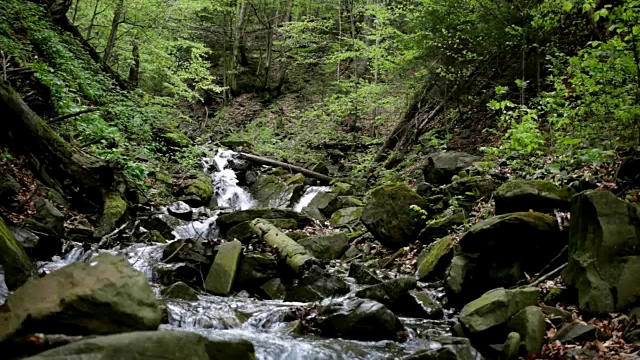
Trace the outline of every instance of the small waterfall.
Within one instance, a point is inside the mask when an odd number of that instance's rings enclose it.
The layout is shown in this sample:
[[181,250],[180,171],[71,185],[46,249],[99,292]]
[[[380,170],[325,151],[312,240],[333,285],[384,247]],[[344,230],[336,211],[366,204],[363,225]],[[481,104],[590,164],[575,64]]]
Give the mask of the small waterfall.
[[297,212],[301,212],[303,208],[307,206],[311,202],[315,195],[321,192],[329,192],[332,188],[328,186],[310,186],[305,192],[298,202],[294,205],[293,210]]
[[245,210],[255,207],[256,203],[247,190],[237,185],[238,180],[234,171],[226,168],[230,161],[236,156],[235,152],[226,150],[218,149],[217,153],[211,158],[204,158],[203,161],[205,168],[209,168],[214,164],[217,171],[210,174],[212,179],[218,203],[220,207],[236,210]]

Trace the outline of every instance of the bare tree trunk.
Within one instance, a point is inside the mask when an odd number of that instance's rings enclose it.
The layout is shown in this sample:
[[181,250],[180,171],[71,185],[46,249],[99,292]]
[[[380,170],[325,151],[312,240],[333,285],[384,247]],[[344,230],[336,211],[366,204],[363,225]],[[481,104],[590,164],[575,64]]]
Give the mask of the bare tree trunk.
[[[278,94],[280,92],[285,82],[287,66],[286,51],[286,47],[284,43],[284,38],[283,43],[280,49],[280,63],[278,76],[276,85],[274,89]],[[291,21],[291,13],[293,5],[293,1],[289,1],[287,5],[287,9],[282,23],[286,23]]]
[[233,43],[230,67],[229,78],[229,85],[232,91],[236,91],[238,87],[237,84],[237,78],[236,73],[238,69],[238,63],[240,50],[240,46],[242,37],[244,31],[246,12],[246,1],[240,1],[237,7],[236,22],[235,27],[233,30]]
[[103,61],[108,64],[111,59],[113,51],[115,47],[117,38],[118,29],[123,20],[124,14],[124,0],[119,0],[114,13],[112,21],[110,34],[107,43],[105,50],[104,49]]
[[130,68],[128,81],[129,85],[132,89],[136,89],[139,85],[140,58],[138,43],[134,42],[132,48],[132,55],[134,63]]

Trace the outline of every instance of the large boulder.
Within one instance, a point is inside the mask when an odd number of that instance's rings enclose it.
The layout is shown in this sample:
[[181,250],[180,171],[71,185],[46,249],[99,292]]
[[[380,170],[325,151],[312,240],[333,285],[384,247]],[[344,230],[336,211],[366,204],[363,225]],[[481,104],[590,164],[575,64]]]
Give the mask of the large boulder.
[[265,175],[258,178],[256,182],[251,186],[250,191],[254,198],[257,202],[259,207],[268,208],[282,208],[289,207],[298,197],[302,195],[304,185],[293,183],[288,183],[284,181],[279,177],[274,175]]
[[181,199],[190,206],[194,207],[205,206],[209,205],[214,195],[214,190],[212,180],[206,176],[199,176],[194,179],[188,179],[185,183],[181,185],[176,194]]
[[449,183],[453,175],[457,175],[461,171],[473,165],[473,163],[479,161],[480,157],[461,152],[443,152],[430,155],[427,159],[427,164],[422,170],[426,182],[433,184],[443,185]]
[[37,273],[35,268],[22,246],[14,237],[5,224],[2,218],[0,218],[0,265],[4,270],[4,280],[9,290],[15,290],[29,279],[37,277]]
[[553,213],[555,209],[563,211],[569,210],[571,191],[567,188],[562,188],[550,181],[546,180],[513,180],[504,184],[497,189],[494,195],[496,214],[501,214],[527,211],[531,210],[543,213]]
[[537,353],[542,349],[546,332],[546,324],[543,312],[538,306],[527,306],[514,315],[508,323],[508,327],[520,334],[521,344],[521,352],[530,355]]
[[62,236],[64,233],[64,227],[65,215],[59,210],[48,200],[41,198],[35,198],[36,213],[34,219],[40,226],[35,226],[37,230],[50,235],[54,235],[58,237]]
[[416,275],[419,280],[429,280],[444,279],[445,272],[453,257],[455,240],[455,236],[447,236],[437,240],[422,254],[418,258]]
[[340,209],[342,205],[338,194],[331,193],[327,192],[318,192],[309,203],[303,210],[304,211],[312,213],[312,211],[316,209],[323,215],[329,217],[336,211]]
[[318,325],[324,336],[366,341],[399,340],[399,333],[405,329],[397,316],[383,305],[375,301],[358,299],[350,299],[339,305],[333,305],[323,309],[319,315],[320,320]]
[[355,295],[358,297],[373,300],[381,303],[388,307],[393,306],[401,297],[405,295],[411,290],[415,289],[417,285],[415,278],[411,277],[400,277],[395,279],[389,280],[357,291]]
[[48,333],[74,335],[101,334],[109,334],[139,330],[156,330],[160,324],[161,316],[158,302],[144,274],[135,270],[124,257],[102,254],[86,263],[75,263],[55,271],[40,279],[29,281],[8,297],[6,311],[0,314],[0,342],[32,333]]
[[318,301],[327,298],[348,293],[349,289],[348,285],[339,277],[330,274],[315,265],[309,269],[295,286],[286,294],[285,301],[309,302]]
[[278,272],[278,263],[276,257],[270,254],[264,254],[257,252],[248,252],[242,257],[238,273],[235,281],[237,286],[243,289],[250,290],[263,284],[268,280],[276,277]]
[[447,271],[446,280],[446,288],[451,301],[463,303],[477,297],[487,291],[497,287],[510,287],[515,285],[521,280],[526,279],[526,274],[535,274],[548,264],[564,247],[567,243],[565,236],[560,230],[555,217],[541,213],[529,212],[521,212],[500,215],[481,222],[473,226],[458,242],[459,249]]
[[357,225],[360,220],[363,209],[362,207],[349,207],[347,208],[339,209],[333,213],[330,219],[330,225],[336,227],[353,227]]
[[194,332],[182,331],[145,331],[97,337],[76,342],[41,353],[27,359],[34,360],[121,360],[148,359],[179,360],[185,359],[196,360],[216,360],[227,359],[250,360],[255,359],[253,344],[245,340],[210,340]]
[[350,265],[348,276],[354,279],[357,284],[366,285],[373,285],[380,284],[382,281],[378,279],[375,275],[370,272],[367,266],[358,263],[354,261]]
[[602,314],[623,311],[640,300],[640,208],[624,202],[609,192],[587,191],[573,197],[571,212],[571,223],[569,233],[569,262],[564,274],[564,282],[577,288],[580,308],[588,312]]
[[470,336],[474,336],[500,326],[505,325],[510,321],[512,317],[525,308],[536,304],[539,296],[539,289],[532,287],[509,290],[502,288],[492,290],[484,294],[480,297],[464,306],[460,313],[459,318],[465,330]]
[[417,237],[422,226],[422,221],[419,213],[411,209],[412,204],[424,209],[428,208],[425,200],[421,197],[412,189],[406,185],[402,184],[389,184],[378,187],[372,191],[362,212],[361,216],[361,220],[370,232],[384,245],[390,248],[398,248],[403,247],[414,241]]
[[322,260],[330,260],[339,259],[346,251],[349,247],[349,239],[345,233],[339,233],[324,235],[318,235],[305,238],[298,241],[298,243],[304,247],[316,258]]
[[311,224],[312,220],[308,217],[292,210],[282,209],[250,209],[248,210],[240,210],[225,214],[220,215],[217,219],[216,222],[220,229],[220,235],[225,236],[231,228],[244,222],[249,222],[257,218],[268,219],[293,219],[298,223],[298,227],[302,227]]
[[233,285],[235,279],[239,261],[242,254],[242,243],[236,240],[221,244],[218,248],[218,252],[210,269],[205,281],[204,286],[207,291],[217,295],[228,295]]

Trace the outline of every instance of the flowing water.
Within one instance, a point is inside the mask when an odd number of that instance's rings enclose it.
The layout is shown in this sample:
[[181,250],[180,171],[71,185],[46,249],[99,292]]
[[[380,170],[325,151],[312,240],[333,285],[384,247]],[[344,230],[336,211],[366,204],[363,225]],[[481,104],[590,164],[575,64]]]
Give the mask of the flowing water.
[[293,210],[297,212],[301,212],[303,208],[307,206],[319,192],[329,192],[332,188],[328,186],[310,186],[305,192],[298,202],[294,205]]
[[[171,299],[165,300],[170,321],[161,328],[196,332],[212,339],[247,339],[255,345],[257,359],[392,359],[407,355],[419,349],[441,347],[436,338],[450,336],[449,330],[451,324],[449,320],[430,320],[410,318],[400,318],[410,332],[408,341],[401,343],[391,341],[369,342],[320,337],[316,335],[299,336],[294,333],[296,322],[287,321],[287,315],[298,309],[315,305],[311,304],[258,300],[241,294],[225,297],[209,295],[199,295],[199,300],[191,302]],[[136,269],[144,273],[152,284],[158,296],[160,287],[157,283],[156,267],[162,266],[162,253],[166,244],[135,244],[121,249],[101,250],[85,250],[80,243],[69,243],[62,256],[56,256],[50,262],[37,263],[39,271],[48,273],[74,262],[85,261],[105,252],[124,255]],[[210,172],[216,191],[218,203],[222,208],[237,209],[251,209],[255,204],[248,191],[239,186],[234,172],[226,168],[235,155],[231,152],[221,150],[213,157],[202,160],[206,168],[216,167],[216,171]],[[219,211],[213,211],[208,219],[180,224],[174,231],[176,239],[197,237],[211,239],[218,237],[218,231],[215,221]],[[295,211],[301,211],[319,191],[329,191],[330,187],[310,187],[294,207]],[[351,279],[346,279],[352,287],[352,292],[341,298],[324,300],[321,304],[339,303],[352,296],[357,287]],[[346,273],[346,266],[337,260],[328,270],[332,273],[343,277]],[[7,292],[0,267],[0,305],[4,300]]]

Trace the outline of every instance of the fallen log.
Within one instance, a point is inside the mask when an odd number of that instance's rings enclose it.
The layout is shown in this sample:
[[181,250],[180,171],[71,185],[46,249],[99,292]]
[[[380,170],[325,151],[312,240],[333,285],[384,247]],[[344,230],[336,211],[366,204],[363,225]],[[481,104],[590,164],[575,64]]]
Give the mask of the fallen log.
[[245,153],[239,153],[240,158],[257,164],[264,165],[279,167],[292,172],[297,172],[301,173],[306,176],[314,178],[324,182],[329,183],[334,179],[326,175],[315,172],[301,167],[278,161]]
[[259,218],[251,221],[251,227],[258,237],[277,250],[281,259],[285,260],[286,264],[297,274],[301,274],[312,266],[319,264],[319,261],[314,257],[302,246],[293,240],[268,221]]

